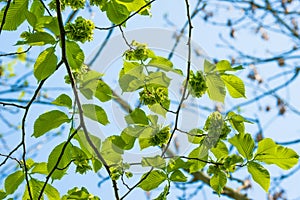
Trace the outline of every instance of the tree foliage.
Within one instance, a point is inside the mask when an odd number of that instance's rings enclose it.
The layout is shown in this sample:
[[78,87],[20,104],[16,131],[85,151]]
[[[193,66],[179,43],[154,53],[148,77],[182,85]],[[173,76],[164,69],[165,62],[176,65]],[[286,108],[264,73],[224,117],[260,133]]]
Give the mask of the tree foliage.
[[[223,103],[237,98],[240,102],[247,102],[245,78],[240,75],[249,64],[223,60],[206,59],[201,63],[192,63],[192,54],[193,18],[199,12],[206,13],[207,21],[211,17],[205,10],[206,3],[198,2],[193,13],[188,0],[183,1],[187,18],[185,28],[187,32],[187,53],[185,67],[180,67],[169,57],[161,55],[142,41],[128,42],[124,33],[128,21],[138,15],[149,17],[151,13],[151,5],[156,0],[54,0],[50,1],[30,0],[10,0],[0,2],[3,4],[0,16],[1,31],[16,31],[21,34],[14,45],[19,47],[18,52],[4,54],[0,57],[17,56],[17,60],[28,62],[28,68],[35,78],[35,88],[32,94],[25,94],[29,101],[22,101],[22,95],[17,101],[12,103],[8,100],[0,102],[3,106],[23,111],[20,126],[15,128],[21,135],[21,141],[7,153],[0,152],[2,158],[0,167],[5,167],[8,160],[16,161],[18,166],[3,178],[4,182],[0,195],[0,199],[20,198],[25,199],[102,199],[106,198],[89,193],[89,189],[79,185],[69,189],[67,193],[62,193],[53,183],[63,180],[70,172],[75,171],[77,177],[91,172],[95,174],[105,172],[112,186],[115,199],[126,199],[129,194],[140,188],[145,191],[159,190],[159,195],[154,199],[161,200],[168,199],[174,185],[193,183],[198,180],[206,184],[218,195],[224,195],[236,199],[248,199],[247,195],[238,190],[232,190],[228,184],[239,170],[245,169],[255,182],[268,194],[270,188],[272,175],[268,169],[269,164],[288,171],[298,164],[299,156],[295,150],[275,142],[273,138],[264,137],[259,140],[247,130],[249,124],[259,123],[244,116],[238,106],[225,111],[211,109],[201,126],[190,127],[188,131],[182,129],[179,120],[188,98],[198,102],[207,97],[213,103]],[[85,61],[86,56],[82,46],[92,41],[97,31],[112,30],[118,26],[128,49],[122,55],[122,67],[118,77],[114,77],[123,92],[119,95],[115,92],[111,84],[105,81],[106,74],[92,69]],[[40,96],[47,82],[58,74],[63,73],[64,86],[69,88],[69,92],[60,92],[47,103],[53,109],[43,112],[39,111],[34,120],[30,112],[35,103],[41,103]],[[96,130],[90,129],[88,125],[90,121],[96,122],[98,126],[105,127],[116,123],[111,116],[111,111],[105,107],[105,103],[115,101],[126,111],[124,119],[125,125],[119,133],[108,134],[105,138],[98,138]],[[28,153],[28,141],[38,141],[47,140],[49,134],[54,134],[57,129],[65,136],[51,150],[48,154],[36,159]],[[105,28],[97,27],[94,21],[81,16],[80,11],[91,9],[98,9],[113,25]],[[142,157],[137,163],[130,163],[124,159],[126,152],[143,152],[153,148],[159,149],[155,155]],[[190,147],[185,154],[177,153],[172,145],[176,140],[176,134],[185,135]],[[179,101],[175,104],[170,88],[175,75],[185,79],[177,89],[182,91]],[[122,99],[123,93],[138,96],[138,105],[133,106]],[[1,78],[13,79],[14,74],[1,66]],[[260,4],[244,1],[252,10],[261,9]],[[144,174],[132,173],[135,164],[144,168]],[[37,56],[30,62],[26,56],[32,50],[37,50]],[[191,64],[204,65],[203,70],[194,70]],[[259,81],[258,74],[253,70],[252,79]],[[289,33],[299,38],[296,28]],[[232,1],[233,7],[244,3]],[[35,121],[30,129],[27,124],[31,120]],[[16,152],[21,152],[21,158],[15,158]],[[272,5],[267,3],[267,9],[272,11]],[[161,123],[170,118],[172,123]],[[234,27],[230,35],[234,36]],[[246,181],[240,181],[243,187]],[[278,59],[280,66],[283,61]]]

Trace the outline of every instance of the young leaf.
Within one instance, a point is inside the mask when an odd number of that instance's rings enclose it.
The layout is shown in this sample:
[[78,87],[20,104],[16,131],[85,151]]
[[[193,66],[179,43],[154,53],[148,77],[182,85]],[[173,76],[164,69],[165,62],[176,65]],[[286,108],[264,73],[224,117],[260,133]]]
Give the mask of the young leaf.
[[170,177],[170,180],[174,182],[185,182],[187,181],[187,177],[179,170],[175,170],[174,173],[173,171]]
[[34,32],[36,33],[29,34],[25,41],[19,41],[14,45],[22,45],[26,44],[32,46],[43,46],[47,44],[55,44],[56,42],[55,38],[51,35],[49,33],[43,32]]
[[43,5],[40,1],[41,0],[33,0],[32,4],[31,5],[30,12],[32,12],[35,16],[40,17],[42,17],[44,14],[45,9]]
[[178,157],[173,157],[175,158],[170,159],[167,167],[167,171],[170,172],[174,171],[181,168],[184,169],[188,169],[188,167],[189,167],[187,163],[182,160],[182,159]]
[[249,173],[250,173],[254,181],[260,185],[267,193],[268,191],[268,190],[270,186],[270,175],[267,169],[266,170],[263,166],[256,162],[252,161],[247,164],[247,167]]
[[167,196],[169,193],[169,191],[170,187],[168,183],[164,188],[163,192],[159,194],[159,196],[152,200],[167,200]]
[[271,139],[269,138],[265,138],[258,143],[258,148],[256,153],[254,157],[256,161],[257,160],[268,164],[274,164],[281,168],[286,170],[291,168],[298,163],[299,157],[299,155],[293,150],[289,148],[278,145]]
[[211,151],[217,159],[218,159],[228,156],[229,152],[227,147],[225,143],[220,140],[217,144],[217,146],[213,148],[210,149]]
[[43,162],[39,163],[35,163],[33,168],[31,172],[32,173],[36,173],[41,174],[48,175],[47,164],[46,162]]
[[211,178],[210,181],[210,185],[219,196],[223,190],[223,189],[227,182],[227,178],[225,173],[220,170],[216,170],[214,174]]
[[67,95],[65,94],[61,94],[61,95],[57,97],[54,101],[51,102],[52,104],[60,106],[64,106],[70,109],[72,108],[72,102],[71,98]]
[[33,136],[36,137],[36,138],[41,136],[51,130],[58,127],[64,123],[66,122],[70,122],[70,120],[66,114],[58,110],[54,110],[50,111],[40,115],[36,120],[34,124],[34,131]]
[[158,85],[162,87],[166,87],[167,88],[170,84],[171,79],[167,77],[165,73],[163,72],[151,72],[145,79],[146,83],[150,85],[151,84]]
[[230,62],[226,60],[223,60],[219,61],[216,65],[216,70],[220,72],[225,72],[223,71],[231,70],[232,68]]
[[248,160],[252,159],[253,155],[253,152],[255,144],[253,139],[251,135],[249,134],[248,134],[241,133],[237,134],[233,137],[228,140],[231,144],[235,146],[240,154],[245,158]]
[[45,193],[48,198],[48,200],[56,200],[60,199],[60,195],[57,189],[52,186],[52,185],[47,183],[45,190]]
[[217,67],[215,65],[211,63],[207,60],[205,58],[204,63],[204,72],[207,73],[214,71],[214,69]]
[[216,74],[210,74],[206,76],[206,81],[208,89],[208,94],[209,98],[215,101],[222,102],[224,102],[225,97],[226,93],[225,89],[225,85],[220,76]]
[[[89,157],[93,155],[95,158],[96,156],[96,155],[93,149],[87,140],[83,131],[78,131],[74,138],[75,139],[77,140],[81,148],[88,157],[89,155]],[[101,139],[91,134],[88,134],[92,142],[97,149],[100,149],[101,143]]]
[[0,199],[5,199],[7,195],[1,188],[0,193]]
[[167,175],[162,171],[158,170],[152,170],[147,177],[145,176],[149,173],[144,174],[141,178],[141,180],[144,180],[137,186],[139,187],[146,191],[148,191],[152,190],[156,188],[163,182],[167,179]]
[[95,97],[98,98],[101,102],[105,102],[111,100],[113,96],[111,88],[103,81],[102,80],[98,80],[97,87],[95,93]]
[[[61,179],[65,174],[71,161],[72,161],[72,147],[70,143],[67,144],[64,142],[55,147],[50,154],[48,158],[47,167],[48,173],[49,173],[53,170],[56,165],[56,164],[59,160],[59,163],[57,167],[55,169],[54,173],[52,173],[51,177],[53,180],[56,179]],[[62,156],[60,156],[63,150],[64,147],[64,151]]]
[[109,1],[106,5],[106,12],[107,16],[111,22],[115,24],[119,24],[125,20],[129,15],[130,13],[126,7],[126,6],[123,5],[118,3],[117,1],[113,0],[111,1]]
[[66,49],[67,59],[70,66],[73,70],[80,69],[83,63],[85,58],[84,53],[80,47],[76,42],[72,41],[66,41]]
[[[28,0],[14,0],[13,3],[11,3],[8,10],[6,14],[5,23],[3,27],[3,30],[14,31],[12,30],[17,30],[18,27],[23,23],[26,18],[24,10],[25,11],[26,11],[28,7]],[[5,8],[4,10],[3,8],[0,14],[0,24],[2,23],[4,12]]]
[[130,114],[125,117],[126,122],[129,124],[148,125],[149,123],[148,119],[145,113],[142,109],[138,108],[135,109],[135,110],[130,113]]
[[7,176],[4,183],[6,193],[8,194],[12,194],[16,191],[19,186],[24,180],[25,177],[23,172],[20,170],[18,171],[17,171]]
[[44,79],[49,77],[49,76],[55,72],[57,65],[57,58],[55,54],[55,49],[54,47],[50,47],[41,52],[38,57],[34,65],[34,75],[38,81],[44,80]]
[[[188,157],[192,159],[190,159],[188,160],[189,170],[190,173],[196,172],[202,169],[206,164],[206,162],[202,162],[205,161],[207,161],[208,157],[208,152],[207,148],[203,145],[200,145],[202,146],[196,148],[190,153]],[[199,160],[197,160],[198,158]]]
[[113,144],[112,139],[111,137],[107,137],[102,144],[101,150],[100,152],[103,157],[107,163],[107,164],[112,165],[114,165],[122,161],[122,158],[123,150],[121,149],[117,146]]
[[103,125],[107,125],[109,122],[107,115],[104,109],[97,105],[93,104],[84,104],[82,105],[83,113],[84,115],[89,118],[102,124]]
[[162,169],[166,167],[166,163],[164,159],[161,157],[157,155],[158,156],[152,157],[143,157],[142,160],[141,165],[144,167],[151,166],[155,168],[159,168]]
[[241,79],[234,75],[228,74],[225,74],[221,75],[221,77],[222,81],[223,80],[228,91],[231,97],[235,98],[239,98],[243,97],[246,98],[245,93],[245,87],[244,83]]

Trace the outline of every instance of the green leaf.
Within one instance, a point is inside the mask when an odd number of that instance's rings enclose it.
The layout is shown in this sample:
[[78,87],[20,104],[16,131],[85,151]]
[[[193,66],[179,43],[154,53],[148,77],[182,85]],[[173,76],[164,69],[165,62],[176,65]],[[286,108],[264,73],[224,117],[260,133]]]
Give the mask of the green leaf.
[[213,148],[210,149],[211,151],[217,159],[218,159],[228,156],[229,152],[227,147],[225,143],[220,140],[217,144],[217,146]]
[[206,76],[206,82],[208,89],[208,94],[209,98],[215,101],[222,102],[224,102],[225,97],[226,93],[225,89],[225,85],[220,76],[216,74],[210,74]]
[[68,190],[68,194],[63,196],[61,200],[100,200],[100,198],[96,196],[92,195],[94,194],[89,193],[87,189],[83,187],[80,188],[82,189],[80,189],[76,187],[72,188],[74,189]]
[[188,163],[189,167],[189,172],[192,173],[196,172],[202,169],[206,164],[207,163],[202,161],[207,161],[208,157],[208,152],[207,148],[203,145],[200,146],[196,148],[190,153],[188,157],[190,158],[187,163]]
[[61,94],[61,95],[57,97],[54,101],[51,102],[52,104],[60,106],[64,106],[70,109],[72,108],[72,102],[71,98],[67,95],[65,94]]
[[76,42],[72,41],[66,41],[66,54],[68,62],[70,66],[73,70],[80,69],[83,63],[85,58],[84,53],[80,47]]
[[31,12],[37,17],[42,17],[44,14],[45,9],[43,5],[40,1],[41,0],[33,0],[33,1],[31,5],[30,12]]
[[205,58],[204,63],[204,72],[207,73],[214,71],[214,69],[217,67],[215,65],[211,63],[207,60]]
[[167,175],[162,171],[158,170],[152,170],[147,177],[148,172],[141,177],[141,180],[144,180],[137,186],[139,187],[146,191],[148,191],[152,190],[156,188],[167,179]]
[[144,81],[136,77],[129,74],[124,74],[119,80],[119,84],[123,92],[132,92],[143,87],[144,85]]
[[109,122],[107,115],[104,109],[97,105],[93,104],[84,104],[82,105],[83,113],[84,115],[89,118],[102,124],[103,125],[107,125]]
[[35,163],[33,168],[31,172],[32,173],[34,174],[35,173],[41,174],[48,175],[47,164],[46,162],[42,162],[40,163]]
[[187,181],[187,177],[179,170],[175,170],[174,173],[173,171],[170,177],[170,180],[176,182],[185,182]]
[[227,114],[227,117],[232,127],[240,133],[244,133],[245,131],[245,129],[244,122],[253,123],[247,120],[243,117],[242,116],[231,111]]
[[[85,153],[89,157],[93,155],[95,158],[96,156],[96,154],[90,144],[86,138],[86,137],[83,131],[78,131],[78,133],[74,136],[74,140],[75,139],[78,141],[81,148]],[[88,137],[92,140],[91,141],[97,149],[100,149],[101,143],[101,139],[93,135],[88,133]]]
[[31,11],[26,11],[25,14],[27,20],[29,24],[33,27],[35,27],[35,26],[37,22],[37,18],[34,13],[30,12]]
[[160,156],[156,155],[158,156],[152,157],[144,157],[142,158],[141,165],[144,167],[151,166],[155,168],[159,168],[162,169],[166,167],[166,163],[164,159]]
[[278,145],[271,139],[269,138],[265,138],[258,143],[258,148],[256,153],[254,157],[254,159],[265,163],[268,164],[274,164],[281,168],[286,170],[291,168],[298,163],[299,157],[299,155],[293,150],[289,148]]
[[233,137],[228,140],[231,144],[235,146],[240,154],[245,158],[248,160],[252,159],[253,155],[253,151],[254,149],[255,143],[251,135],[249,134],[248,134],[241,133],[237,134]]
[[228,91],[231,97],[235,98],[239,98],[243,97],[246,98],[245,93],[245,87],[244,83],[241,79],[234,75],[228,74],[223,74],[225,75],[221,75],[222,80],[223,80]]
[[[55,44],[56,42],[55,38],[51,35],[49,33],[43,32],[36,32],[31,34],[29,34],[28,39],[27,37],[25,41],[19,41],[14,45],[22,45],[26,44],[32,46],[43,46],[47,44]],[[53,46],[52,48],[54,48]]]
[[58,127],[64,123],[66,122],[70,122],[70,120],[66,114],[58,110],[54,110],[50,111],[40,115],[36,120],[34,124],[34,131],[33,136],[36,137],[36,138],[41,136],[51,130]]
[[182,159],[178,157],[175,157],[170,159],[167,167],[167,171],[169,172],[174,171],[181,168],[184,169],[188,169],[188,167],[189,167],[187,163],[182,160]]
[[169,191],[170,187],[168,183],[164,188],[163,192],[159,194],[159,196],[152,200],[167,200],[167,196],[169,193]]
[[196,129],[193,129],[189,131],[187,137],[188,135],[188,141],[191,143],[196,144],[200,144],[201,140],[202,142],[205,137],[205,135],[203,131],[203,130],[195,128]]
[[106,5],[106,13],[108,18],[111,22],[115,24],[119,24],[125,20],[130,14],[130,13],[127,8],[127,7],[121,4],[117,3],[118,2],[114,0],[110,0]]
[[145,113],[142,109],[138,108],[136,108],[136,109],[129,114],[130,115],[125,116],[125,119],[128,124],[147,125],[149,124],[149,123],[148,119]]
[[[169,106],[165,107],[162,107],[160,104],[156,103],[157,104],[150,105],[148,106],[151,111],[153,112],[161,115],[165,118],[166,118],[166,115],[168,111],[165,109],[168,109]],[[170,101],[167,102],[170,104]]]
[[[6,14],[5,23],[3,29],[4,30],[12,31],[17,29],[25,20],[26,19],[25,12],[27,10],[28,6],[28,0],[14,0],[10,5],[7,13]],[[1,10],[0,17],[0,24],[1,24],[3,19],[4,11],[6,7],[5,7]]]
[[0,190],[0,198],[1,200],[5,198],[6,198],[7,194],[2,190]]
[[101,102],[105,102],[111,100],[112,98],[113,93],[112,92],[111,88],[103,81],[102,80],[98,80],[97,88],[96,89],[95,93],[95,97],[99,99]]
[[146,85],[147,83],[148,85],[152,84],[164,87],[168,87],[170,83],[171,79],[167,77],[165,73],[163,72],[151,72],[148,74],[150,75],[145,78]]
[[102,163],[97,159],[92,159],[92,163],[94,172],[97,173],[102,167]]
[[211,178],[210,181],[210,185],[219,196],[222,193],[223,189],[227,182],[227,178],[225,173],[218,169],[219,170],[216,170],[214,174]]
[[[47,165],[48,174],[49,173],[53,170],[56,165],[59,159],[59,163],[53,174],[51,176],[52,179],[61,179],[65,174],[71,161],[72,161],[72,146],[70,143],[66,144],[66,142],[63,142],[55,147],[50,154],[48,158]],[[62,152],[63,150],[63,155],[61,157],[60,155]],[[64,148],[64,152],[63,149],[63,147]]]
[[148,64],[146,65],[150,66],[155,67],[159,69],[163,70],[167,72],[171,71],[180,75],[182,75],[182,73],[180,73],[180,70],[173,69],[173,63],[169,60],[166,58],[158,56],[157,56],[153,58],[148,62]]
[[46,195],[48,198],[48,200],[56,200],[60,199],[60,195],[57,189],[52,186],[52,185],[47,183],[45,189],[45,191],[44,191]]
[[216,112],[211,113],[206,121],[204,129],[207,130],[207,135],[204,140],[203,143],[203,144],[206,148],[208,150],[215,146],[219,140],[221,135],[224,122],[223,117],[220,112],[214,111]]
[[223,71],[231,70],[232,68],[230,62],[226,60],[223,60],[219,61],[216,65],[216,70],[220,72],[225,72]]
[[248,172],[250,173],[254,181],[260,185],[266,192],[268,192],[270,185],[270,175],[267,169],[266,170],[263,166],[256,162],[250,161],[247,165]]
[[41,52],[38,57],[34,65],[34,75],[36,78],[36,79],[40,81],[45,79],[47,78],[55,72],[57,65],[57,58],[55,54],[55,49],[54,47],[50,47]]
[[121,149],[117,146],[113,144],[112,139],[113,138],[109,137],[102,143],[101,151],[100,152],[103,157],[107,163],[107,164],[112,165],[122,162],[122,158],[123,150]]
[[7,194],[12,194],[18,189],[19,185],[23,182],[25,177],[23,172],[20,170],[18,171],[17,171],[7,176],[4,183],[5,190]]

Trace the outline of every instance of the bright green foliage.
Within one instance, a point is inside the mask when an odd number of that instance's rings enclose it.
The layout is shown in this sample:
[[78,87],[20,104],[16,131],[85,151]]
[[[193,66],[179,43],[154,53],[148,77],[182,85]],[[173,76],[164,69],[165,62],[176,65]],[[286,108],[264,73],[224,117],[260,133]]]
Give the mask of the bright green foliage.
[[206,164],[206,162],[208,158],[208,152],[207,148],[203,145],[202,145],[191,151],[191,153],[187,156],[190,158],[187,163],[188,163],[189,166],[188,171],[189,169],[189,173],[193,173],[198,171],[204,168]]
[[[28,0],[14,0],[13,3],[11,3],[7,13],[6,16],[5,24],[4,25],[3,30],[14,31],[12,30],[17,30],[18,27],[24,22],[26,18],[24,10],[25,11],[26,11],[28,7]],[[0,24],[2,23],[4,11],[6,7],[3,7],[0,14]]]
[[7,194],[2,190],[0,190],[0,199],[2,199],[6,198]]
[[24,45],[24,44],[32,46],[43,46],[47,44],[55,44],[56,42],[55,38],[50,34],[45,32],[37,32],[31,33],[27,31],[24,31],[20,36],[24,39],[21,41],[19,41],[15,44],[18,45]]
[[251,135],[249,134],[248,134],[241,133],[237,134],[233,137],[228,140],[231,144],[235,146],[240,154],[245,158],[248,160],[252,159],[253,155],[254,145],[255,147],[254,141]]
[[80,189],[76,187],[74,188],[70,190],[69,190],[67,194],[63,196],[61,200],[70,200],[68,199],[77,200],[100,200],[100,198],[89,193],[87,189],[84,187],[80,188]]
[[48,175],[47,164],[46,162],[42,162],[40,163],[34,163],[34,165],[31,171],[31,174],[36,174],[34,173]]
[[179,170],[176,170],[172,172],[170,176],[170,180],[174,182],[185,182],[187,181],[187,177]]
[[85,57],[85,56],[82,50],[78,44],[76,42],[72,41],[66,41],[66,49],[67,59],[70,66],[73,70],[80,70],[83,64]]
[[164,87],[160,87],[148,86],[150,87],[145,86],[143,90],[139,93],[140,97],[140,100],[143,104],[151,106],[151,105],[158,104],[164,104],[164,102],[169,101],[168,94],[168,89]]
[[[62,9],[63,10],[64,10],[66,6],[70,6],[73,10],[81,9],[85,7],[85,0],[60,0],[61,5]],[[56,2],[57,1],[53,0],[48,4],[50,8],[50,9],[55,10],[56,10]]]
[[24,181],[25,177],[23,172],[19,170],[20,171],[17,171],[11,174],[6,177],[4,185],[5,187],[6,194],[12,194],[16,191],[20,184]]
[[232,127],[240,133],[244,133],[245,131],[245,127],[244,122],[251,123],[253,123],[247,120],[242,116],[231,111],[227,114],[227,118],[230,123]]
[[168,183],[164,188],[163,192],[159,194],[159,196],[152,200],[167,200],[167,196],[169,193],[170,186]]
[[69,40],[80,41],[81,43],[85,43],[87,41],[91,41],[93,38],[93,32],[95,28],[95,27],[94,23],[90,20],[84,19],[84,18],[80,16],[78,17],[77,17],[74,23],[70,23],[72,22],[67,23],[65,27],[66,35]]
[[39,137],[51,130],[56,128],[63,124],[63,123],[70,122],[70,120],[66,114],[58,110],[52,110],[41,115],[37,118],[34,124],[34,131],[33,136],[35,137]]
[[[47,165],[48,174],[49,173],[53,171],[53,172],[51,176],[52,179],[61,179],[65,174],[72,160],[72,155],[73,149],[71,144],[63,142],[55,147],[50,154],[48,158]],[[57,164],[58,161],[58,166]]]
[[143,157],[141,164],[143,167],[150,166],[156,168],[160,168],[162,169],[166,167],[166,161],[161,157],[157,155],[158,156],[152,157]]
[[52,104],[60,106],[64,106],[70,109],[72,108],[72,100],[69,96],[65,94],[62,94],[58,96],[55,100],[51,102]]
[[274,164],[281,168],[286,170],[291,168],[298,163],[299,157],[299,155],[293,150],[289,148],[278,145],[271,139],[269,138],[265,138],[258,143],[258,146],[256,154],[254,155],[254,159],[263,162],[267,164]]
[[225,75],[221,75],[221,79],[223,80],[228,91],[231,97],[236,98],[246,97],[245,94],[245,87],[243,81],[241,79],[234,75],[228,74],[223,74]]
[[200,142],[204,139],[206,134],[205,134],[203,130],[199,129],[193,129],[189,131],[188,136],[188,140],[190,143],[199,144],[200,144]]
[[162,183],[166,180],[167,180],[167,176],[163,171],[157,170],[152,170],[151,172],[144,174],[141,178],[141,180],[143,180],[139,185],[139,187],[146,191],[148,191],[152,190],[156,188]]
[[207,135],[204,140],[203,143],[204,146],[208,149],[210,149],[216,145],[220,138],[222,132],[224,121],[222,115],[218,112],[217,111],[210,114],[205,123],[204,130],[207,131]]
[[57,58],[55,54],[55,49],[52,47],[46,49],[42,52],[41,52],[36,61],[34,65],[34,75],[38,81],[44,80],[45,79],[55,72],[57,65]]
[[201,71],[197,71],[194,75],[194,72],[192,71],[190,71],[190,77],[188,81],[188,87],[190,94],[194,97],[200,98],[206,92],[208,87],[207,87],[205,78],[202,72]]
[[[42,188],[45,183],[36,179],[32,178],[31,178],[29,182],[30,186],[31,194],[33,199],[38,199],[39,196]],[[60,195],[58,191],[54,187],[49,184],[47,184],[44,192],[49,200],[55,200],[60,199]],[[24,200],[30,199],[29,193],[27,187],[26,188],[22,198]],[[43,194],[42,197],[44,196]]]
[[91,104],[84,104],[82,105],[83,113],[84,115],[89,118],[102,124],[103,125],[105,125],[109,123],[109,121],[107,117],[106,113],[104,109],[97,105]]
[[150,139],[150,144],[153,146],[163,146],[161,145],[166,144],[170,136],[170,128],[171,127],[167,126],[163,128],[162,129],[155,133],[154,134]]
[[210,99],[220,102],[224,102],[225,97],[226,93],[225,89],[225,85],[220,76],[216,74],[210,74],[206,76],[206,78],[207,82],[206,82],[208,89],[208,95]]
[[215,147],[210,149],[210,150],[218,160],[222,158],[227,157],[229,153],[228,149],[225,143],[221,141],[219,141]]
[[227,182],[227,178],[225,173],[217,168],[216,168],[214,172],[213,171],[213,175],[210,180],[210,185],[219,196],[223,190],[223,189]]
[[141,109],[137,108],[135,110],[130,113],[130,114],[125,117],[126,122],[129,124],[147,125],[149,124],[149,122],[145,112]]
[[247,164],[248,171],[251,175],[254,181],[258,183],[267,193],[270,185],[270,175],[268,171],[263,166],[256,162],[255,162],[252,161]]

